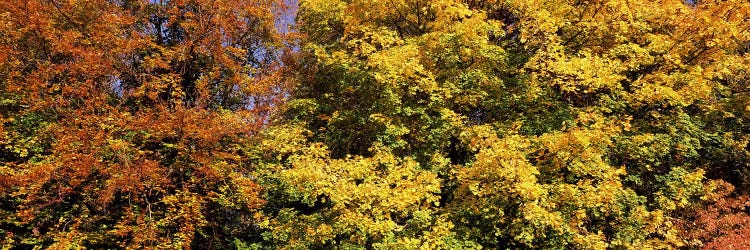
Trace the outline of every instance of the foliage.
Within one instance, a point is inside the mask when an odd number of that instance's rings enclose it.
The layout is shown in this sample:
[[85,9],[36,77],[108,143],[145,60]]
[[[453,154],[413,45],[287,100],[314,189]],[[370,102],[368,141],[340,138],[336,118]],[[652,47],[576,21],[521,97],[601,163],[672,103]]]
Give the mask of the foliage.
[[[333,1],[302,1],[298,19],[303,37],[293,97],[286,106],[286,118],[306,124],[314,142],[325,143],[334,159],[349,159],[351,155],[376,156],[373,148],[385,147],[398,157],[417,160],[424,171],[436,173],[442,184],[440,213],[449,217],[458,236],[491,248],[631,248],[636,247],[671,248],[685,246],[685,236],[674,224],[683,219],[683,211],[708,205],[716,184],[707,178],[721,178],[743,186],[747,151],[745,122],[739,109],[743,91],[750,23],[746,18],[750,5],[743,1],[704,2],[654,1]],[[740,180],[727,171],[742,173]]]
[[1,210],[0,229],[4,244],[58,248],[157,248],[220,247],[232,244],[234,238],[247,238],[253,231],[253,211],[264,203],[259,197],[260,188],[249,175],[251,170],[241,148],[267,119],[268,106],[278,99],[275,88],[281,84],[272,62],[280,38],[275,31],[272,9],[280,3],[271,1],[5,1],[1,3],[0,84],[2,91],[2,125],[0,175]]
[[[373,157],[356,156],[343,159],[331,159],[327,148],[319,143],[304,144],[303,128],[295,127],[268,130],[268,145],[297,145],[293,149],[269,148],[276,155],[283,155],[285,159],[262,167],[260,183],[265,187],[268,203],[264,212],[265,220],[259,225],[267,230],[262,236],[268,245],[263,246],[299,249],[316,248],[439,249],[477,246],[473,243],[458,239],[451,229],[453,225],[445,216],[436,214],[436,208],[439,204],[440,182],[434,173],[422,171],[413,159],[399,159],[383,148],[373,148]],[[281,133],[294,136],[280,140],[275,136]]]
[[703,208],[693,211],[685,211],[691,214],[685,220],[681,221],[680,225],[687,233],[693,246],[702,246],[703,249],[738,249],[747,248],[750,244],[747,239],[749,218],[747,212],[748,204],[748,196],[744,194],[733,196],[728,195],[735,190],[727,183],[720,183],[725,187],[722,192],[717,193],[717,201],[709,207]]
[[[716,1],[428,0],[315,0],[285,1],[268,0],[76,1],[0,2],[0,231],[3,247],[96,248],[384,249],[562,249],[649,249],[742,247],[747,245],[747,189],[750,185],[750,97],[747,85],[750,57],[750,2],[739,0]],[[276,31],[286,2],[299,7],[293,32],[282,34]]]

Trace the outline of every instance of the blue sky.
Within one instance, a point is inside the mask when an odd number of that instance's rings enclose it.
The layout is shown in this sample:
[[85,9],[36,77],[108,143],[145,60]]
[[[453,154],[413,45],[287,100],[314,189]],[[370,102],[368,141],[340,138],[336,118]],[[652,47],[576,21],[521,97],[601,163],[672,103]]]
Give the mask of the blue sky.
[[278,13],[278,17],[276,21],[276,27],[280,32],[284,33],[288,33],[289,27],[295,25],[295,18],[298,8],[298,0],[283,0],[283,1],[287,8],[286,8]]

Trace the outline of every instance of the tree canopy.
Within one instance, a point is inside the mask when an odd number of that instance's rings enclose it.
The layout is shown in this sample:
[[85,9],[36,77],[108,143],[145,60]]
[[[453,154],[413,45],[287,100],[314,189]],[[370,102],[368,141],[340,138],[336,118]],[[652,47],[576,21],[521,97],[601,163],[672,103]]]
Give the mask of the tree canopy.
[[[743,0],[710,1],[638,0],[298,0],[212,0],[106,1],[13,0],[0,2],[0,242],[4,249],[41,248],[354,249],[644,249],[749,248],[750,128],[750,2]],[[291,29],[280,27],[291,12],[297,18]]]

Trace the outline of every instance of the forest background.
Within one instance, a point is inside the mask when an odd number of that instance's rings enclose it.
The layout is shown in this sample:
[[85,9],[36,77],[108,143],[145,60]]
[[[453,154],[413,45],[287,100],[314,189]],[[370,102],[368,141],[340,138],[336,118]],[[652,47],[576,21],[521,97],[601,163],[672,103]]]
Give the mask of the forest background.
[[741,249],[750,247],[750,146],[750,3],[746,0],[485,0],[148,0],[1,0],[0,5],[0,243],[3,249],[155,248],[236,249],[565,249]]

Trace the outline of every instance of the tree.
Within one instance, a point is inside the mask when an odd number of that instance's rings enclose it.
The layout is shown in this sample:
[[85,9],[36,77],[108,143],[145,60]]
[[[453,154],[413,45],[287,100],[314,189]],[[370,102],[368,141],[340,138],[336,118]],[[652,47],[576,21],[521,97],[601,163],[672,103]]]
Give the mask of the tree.
[[277,0],[74,1],[36,0],[0,3],[0,232],[4,247],[95,248],[216,248],[260,249],[355,248],[409,249],[488,248],[522,249],[537,248],[674,248],[744,246],[747,212],[750,100],[747,89],[750,60],[750,5],[749,1],[541,0],[300,0],[296,31],[285,37],[275,32],[276,10],[285,6]]
[[47,1],[6,1],[0,4],[2,19],[0,49],[3,130],[0,189],[3,203],[0,230],[6,244],[21,246],[35,245],[54,248],[84,247],[105,248],[119,247],[222,248],[232,244],[234,238],[252,238],[254,210],[264,202],[258,197],[259,188],[250,175],[251,167],[240,148],[268,121],[269,107],[279,99],[281,83],[275,65],[281,39],[275,31],[273,9],[283,7],[279,1]]
[[673,224],[685,215],[681,212],[708,204],[716,183],[708,178],[731,179],[736,186],[743,183],[725,171],[745,172],[746,133],[741,116],[744,112],[733,108],[745,99],[741,85],[748,38],[748,3],[741,1],[687,3],[676,1],[336,1],[302,1],[298,19],[303,34],[296,86],[287,107],[287,118],[305,124],[312,133],[311,141],[325,143],[334,159],[348,159],[351,155],[374,156],[383,146],[398,157],[415,159],[424,171],[436,173],[441,180],[441,205],[431,208],[450,218],[458,237],[489,247],[536,248],[568,246],[576,248],[630,247],[635,246],[682,247],[684,234]]

